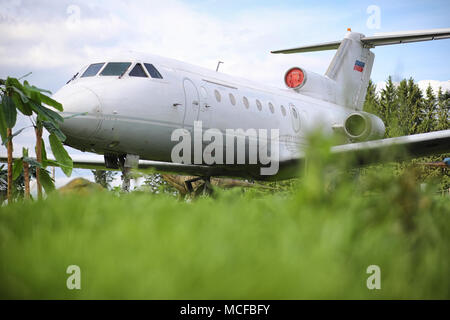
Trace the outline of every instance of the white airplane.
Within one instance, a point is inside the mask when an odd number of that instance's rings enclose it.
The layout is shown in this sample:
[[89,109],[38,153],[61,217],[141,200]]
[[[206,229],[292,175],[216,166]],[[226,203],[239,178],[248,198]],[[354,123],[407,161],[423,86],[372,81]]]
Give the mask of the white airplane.
[[[339,154],[354,154],[362,165],[382,161],[379,155],[395,146],[400,146],[407,150],[411,157],[450,152],[450,130],[386,139],[382,139],[385,132],[384,124],[377,116],[362,111],[375,54],[369,50],[377,46],[450,38],[450,28],[377,35],[370,37],[348,30],[343,40],[271,52],[283,54],[338,49],[324,76],[296,67],[290,68],[285,75],[286,88],[280,89],[230,76],[174,60],[150,55],[133,54],[112,59],[96,61],[85,67],[52,97],[63,104],[65,116],[86,113],[66,120],[60,127],[67,137],[65,144],[80,150],[104,155],[104,161],[74,160],[74,168],[109,169],[136,167],[199,176],[207,180],[212,176],[224,176],[248,178],[256,180],[275,180],[293,177],[298,173],[297,166],[304,158],[303,150],[307,133],[319,128],[326,134],[340,134],[345,136],[348,144],[333,146],[331,152]],[[179,141],[172,141],[171,136],[175,129],[183,128],[193,136],[194,121],[201,121],[203,130],[215,128],[226,135],[226,129],[243,129],[243,135],[247,129],[279,129],[279,171],[273,175],[261,175],[261,163],[251,164],[247,162],[238,164],[208,163],[194,159],[189,163],[172,163],[172,150]],[[203,149],[209,143],[203,141]]]

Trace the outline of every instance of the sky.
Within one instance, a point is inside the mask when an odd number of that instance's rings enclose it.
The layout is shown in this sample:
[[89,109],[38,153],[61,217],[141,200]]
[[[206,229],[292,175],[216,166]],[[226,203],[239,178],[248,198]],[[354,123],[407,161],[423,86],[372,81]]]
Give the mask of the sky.
[[[283,88],[283,76],[288,67],[299,66],[320,74],[324,73],[333,56],[334,51],[286,55],[274,55],[269,52],[273,50],[342,39],[348,28],[369,36],[375,33],[450,27],[449,19],[450,1],[373,1],[288,1],[262,0],[258,1],[242,0],[238,1],[192,0],[139,1],[103,0],[98,1],[54,0],[0,0],[0,79],[9,76],[19,77],[32,71],[27,80],[32,84],[56,92],[74,74],[91,60],[127,50],[146,52],[177,59],[214,70],[219,60],[224,62],[220,68],[221,72],[246,78]],[[412,77],[424,87],[430,82],[436,90],[439,86],[450,90],[450,64],[448,60],[450,49],[450,39],[374,48],[375,60],[371,79],[381,87],[388,76],[392,75],[395,81]],[[31,127],[15,138],[16,151],[27,145],[33,151],[34,135]],[[84,170],[75,170],[74,176],[83,176],[92,180],[91,172]],[[29,119],[20,119],[16,129],[29,125]],[[69,181],[57,172],[57,186]],[[1,145],[0,154],[6,154],[6,149]],[[70,154],[80,154],[77,150],[70,149]]]

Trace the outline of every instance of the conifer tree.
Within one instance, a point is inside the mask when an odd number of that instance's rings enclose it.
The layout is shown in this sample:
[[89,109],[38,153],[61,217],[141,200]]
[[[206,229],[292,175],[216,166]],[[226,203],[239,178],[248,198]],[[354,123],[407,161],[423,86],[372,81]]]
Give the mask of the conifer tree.
[[423,117],[423,99],[421,90],[411,77],[409,80],[403,79],[397,88],[398,106],[398,111],[396,114],[398,121],[398,130],[401,135],[408,135],[418,133]]
[[426,90],[426,97],[423,103],[423,119],[419,131],[422,133],[434,131],[436,128],[436,98],[434,94],[433,90],[430,84],[429,84]]
[[372,81],[370,78],[367,90],[366,97],[363,107],[363,111],[374,114],[378,116],[381,116],[381,112],[380,108],[379,99],[376,92],[376,86]]
[[400,134],[396,131],[397,123],[397,114],[398,108],[396,89],[391,77],[389,75],[385,88],[381,90],[381,95],[379,103],[379,112],[378,116],[382,119],[386,127],[386,136],[389,137],[395,136]]
[[442,92],[442,88],[440,87],[438,92],[437,99],[437,117],[436,130],[443,130],[450,129],[450,101],[448,98],[448,93],[446,96],[446,94]]

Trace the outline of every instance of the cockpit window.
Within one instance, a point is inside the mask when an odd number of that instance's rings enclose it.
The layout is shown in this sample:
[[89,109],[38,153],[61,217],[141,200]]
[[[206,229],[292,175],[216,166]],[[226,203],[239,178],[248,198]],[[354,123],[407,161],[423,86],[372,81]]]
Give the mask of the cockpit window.
[[99,75],[104,76],[120,76],[124,74],[130,66],[132,64],[129,62],[111,62],[106,65],[106,66]]
[[136,77],[148,77],[143,68],[141,64],[139,63],[137,63],[134,68],[130,71],[129,76]]
[[91,64],[81,76],[82,77],[90,77],[95,76],[102,67],[105,64],[103,63],[94,63],[96,64]]
[[144,63],[145,66],[147,70],[151,76],[153,78],[157,78],[161,79],[163,78],[159,72],[153,65],[148,63]]

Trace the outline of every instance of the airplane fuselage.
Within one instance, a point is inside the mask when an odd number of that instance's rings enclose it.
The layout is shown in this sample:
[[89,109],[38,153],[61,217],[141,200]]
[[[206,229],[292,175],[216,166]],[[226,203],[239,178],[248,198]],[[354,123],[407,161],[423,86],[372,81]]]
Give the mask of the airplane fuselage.
[[[279,129],[279,137],[280,159],[294,158],[305,143],[305,137],[308,131],[319,128],[328,134],[333,132],[333,126],[341,124],[354,110],[325,101],[306,96],[289,89],[278,89],[187,64],[177,61],[154,56],[132,57],[101,61],[105,63],[96,76],[80,77],[86,68],[75,78],[58,91],[53,97],[63,102],[65,116],[84,112],[88,114],[67,119],[61,127],[67,136],[66,144],[78,149],[102,154],[107,153],[132,154],[138,155],[142,159],[164,161],[171,161],[171,151],[177,142],[171,140],[172,132],[180,127],[192,132],[194,121],[201,121],[203,129],[215,128],[225,133],[225,129]],[[114,76],[100,75],[107,62],[131,62],[124,75]],[[148,71],[145,77],[129,76],[136,64],[151,63],[163,78],[153,78]]]

